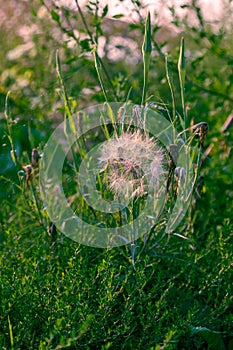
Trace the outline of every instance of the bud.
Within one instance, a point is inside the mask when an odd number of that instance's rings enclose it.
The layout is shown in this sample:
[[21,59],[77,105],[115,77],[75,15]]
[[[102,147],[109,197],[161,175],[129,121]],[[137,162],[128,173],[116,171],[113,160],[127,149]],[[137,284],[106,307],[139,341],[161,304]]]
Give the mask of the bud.
[[38,152],[36,148],[33,148],[31,156],[31,163],[33,168],[37,168],[38,166],[39,159],[40,157]]
[[143,54],[148,54],[150,55],[152,51],[152,45],[151,28],[151,23],[150,12],[148,12],[146,20],[145,29],[144,40],[143,44],[142,49]]
[[208,123],[204,122],[201,122],[197,124],[192,127],[192,128],[195,132],[195,134],[197,134],[200,138],[200,145],[203,149],[204,145],[204,142],[209,129]]

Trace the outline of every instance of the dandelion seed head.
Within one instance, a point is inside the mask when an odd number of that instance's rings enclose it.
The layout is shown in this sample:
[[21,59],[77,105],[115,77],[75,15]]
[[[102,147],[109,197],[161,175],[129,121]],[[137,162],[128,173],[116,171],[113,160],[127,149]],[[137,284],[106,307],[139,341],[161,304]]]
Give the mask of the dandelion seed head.
[[114,192],[114,194],[132,198],[136,196],[141,196],[148,193],[148,186],[154,186],[158,185],[161,176],[164,172],[163,166],[164,156],[162,149],[158,147],[158,146],[154,139],[138,130],[133,132],[124,132],[121,136],[112,138],[103,145],[99,159],[101,172],[106,172],[107,183],[108,189]]

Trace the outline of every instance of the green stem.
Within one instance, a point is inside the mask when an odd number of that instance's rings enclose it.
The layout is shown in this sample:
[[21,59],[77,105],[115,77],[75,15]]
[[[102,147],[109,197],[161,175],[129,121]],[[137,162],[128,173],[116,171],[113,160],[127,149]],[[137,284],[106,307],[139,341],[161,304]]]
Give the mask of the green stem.
[[143,89],[141,105],[144,107],[145,106],[147,94],[148,84],[149,67],[150,61],[150,55],[146,54],[145,54],[143,59],[144,65],[144,72],[143,85]]
[[176,115],[176,107],[175,102],[174,87],[172,75],[172,70],[171,72],[170,65],[168,60],[168,56],[166,53],[165,57],[166,69],[166,75],[167,79],[171,94],[172,99],[173,113],[173,121],[175,121]]
[[101,88],[103,92],[106,102],[108,102],[107,92],[106,92],[102,77],[101,73],[102,63],[98,54],[96,50],[96,48],[94,48],[93,53],[94,54],[95,66],[99,82],[100,82]]
[[178,63],[178,69],[180,86],[181,98],[183,114],[185,126],[186,129],[188,124],[187,122],[187,118],[185,104],[185,99],[184,95],[185,91],[185,50],[184,43],[184,39],[183,37],[181,38],[180,53]]
[[61,68],[59,54],[57,50],[56,55],[56,68],[58,77],[61,87],[62,93],[62,97],[64,102],[65,110],[64,121],[65,129],[64,127],[64,132],[69,142],[70,147],[75,166],[76,171],[78,172],[78,163],[77,156],[75,151],[71,134],[71,132],[74,136],[81,155],[83,155],[83,151],[81,146],[80,148],[79,141],[77,140],[77,132],[75,124],[72,115],[72,111],[70,106],[68,97],[65,86],[63,80]]
[[[97,44],[93,38],[92,33],[89,29],[88,25],[85,18],[81,8],[78,2],[78,0],[75,0],[76,5],[80,14],[81,18],[82,21],[86,31],[89,37],[92,44],[93,45],[97,46]],[[116,99],[118,102],[118,98],[114,87],[111,79],[109,75],[101,58],[98,55],[98,60],[100,63],[104,73],[106,77]]]
[[143,89],[142,97],[141,106],[144,107],[146,102],[148,83],[148,79],[150,62],[150,58],[152,50],[152,46],[151,27],[150,12],[148,12],[145,25],[145,30],[144,39],[142,47],[143,60],[144,70]]

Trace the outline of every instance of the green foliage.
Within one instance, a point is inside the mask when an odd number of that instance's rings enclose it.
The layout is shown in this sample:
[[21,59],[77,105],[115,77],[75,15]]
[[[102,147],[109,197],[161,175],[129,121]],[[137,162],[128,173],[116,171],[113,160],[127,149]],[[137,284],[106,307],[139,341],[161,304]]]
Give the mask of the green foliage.
[[[141,54],[144,26],[141,15],[136,23],[123,22],[124,15],[119,13],[110,18],[108,5],[102,8],[100,2],[89,1],[86,7],[80,7],[78,0],[72,9],[54,2],[32,1],[26,10],[22,1],[14,12],[11,5],[2,4],[3,11],[14,14],[14,18],[2,23],[0,43],[2,71],[0,75],[0,202],[0,348],[5,349],[181,349],[231,349],[233,336],[232,295],[232,254],[233,250],[232,203],[232,125],[227,127],[224,123],[232,112],[233,84],[232,28],[230,10],[223,21],[215,25],[207,21],[196,0],[185,3],[179,7],[193,16],[191,22],[188,16],[182,18],[175,8],[170,8],[173,27],[153,24],[157,15],[147,18],[142,60]],[[59,234],[53,243],[47,229],[49,221],[39,195],[38,168],[33,169],[33,179],[24,167],[31,162],[31,150],[36,147],[41,153],[45,144],[55,127],[65,119],[69,123],[71,114],[89,105],[105,101],[124,101],[128,99],[135,103],[159,101],[158,108],[169,112],[175,125],[182,130],[203,121],[209,123],[209,132],[202,150],[200,174],[188,215],[174,234],[165,234],[165,219],[161,220],[150,232],[147,244],[140,238],[134,246],[128,245],[110,250],[82,246]],[[73,195],[75,189],[70,184],[75,172],[68,160],[64,166],[64,185],[67,195]],[[141,1],[134,1],[134,13],[140,14],[143,8]],[[186,117],[184,125],[180,125],[175,115]],[[113,42],[118,35],[122,41],[121,45]],[[90,137],[89,143],[97,136],[93,133]],[[179,46],[181,36],[186,42],[182,41],[181,50]]]

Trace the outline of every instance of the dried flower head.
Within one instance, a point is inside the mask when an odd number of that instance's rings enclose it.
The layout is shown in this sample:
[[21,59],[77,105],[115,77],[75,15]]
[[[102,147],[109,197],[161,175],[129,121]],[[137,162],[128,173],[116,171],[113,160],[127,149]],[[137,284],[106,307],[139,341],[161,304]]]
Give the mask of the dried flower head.
[[149,186],[155,186],[159,184],[160,178],[164,172],[163,165],[164,156],[162,151],[154,140],[140,131],[135,131],[133,132],[125,132],[119,137],[113,138],[104,144],[101,150],[101,154],[99,158],[99,162],[101,167],[101,171],[106,173],[108,188],[113,191],[115,195],[131,198],[137,196],[141,196],[148,193]]
[[38,164],[40,156],[37,149],[35,148],[32,149],[31,158],[31,164],[33,168],[37,168],[38,166]]
[[204,122],[201,122],[197,124],[192,127],[193,131],[194,129],[195,134],[199,136],[200,138],[200,145],[203,149],[204,145],[204,142],[209,129],[208,123]]

